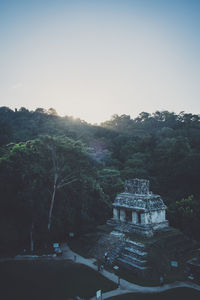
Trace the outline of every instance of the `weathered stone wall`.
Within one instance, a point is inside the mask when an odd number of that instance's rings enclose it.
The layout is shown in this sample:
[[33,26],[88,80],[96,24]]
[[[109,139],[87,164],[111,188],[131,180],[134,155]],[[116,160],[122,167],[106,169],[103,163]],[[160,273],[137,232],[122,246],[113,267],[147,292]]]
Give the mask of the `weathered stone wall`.
[[159,210],[157,211],[152,211],[151,214],[151,222],[154,223],[160,223],[164,221],[165,221],[165,210]]
[[113,204],[113,206],[118,207],[122,206],[126,208],[133,208],[139,210],[157,210],[166,209],[166,207],[161,197],[158,195],[151,194],[147,195],[139,195],[127,193],[120,193],[122,194],[118,194]]
[[125,181],[125,192],[117,195],[117,196],[113,205],[113,221],[116,222],[117,226],[121,227],[121,231],[127,232],[127,226],[125,226],[125,222],[127,224],[134,225],[129,229],[145,236],[153,236],[154,226],[156,231],[164,228],[168,227],[168,222],[166,221],[165,214],[166,207],[162,199],[159,195],[155,195],[149,192],[149,180],[134,179]]
[[[128,221],[134,224],[149,225],[149,224],[160,223],[166,221],[165,215],[165,211],[163,208],[162,210],[146,211],[140,213],[137,211],[132,211],[132,220]],[[114,206],[113,211],[113,219],[117,221],[120,221],[125,222],[126,220],[126,213],[127,213],[126,209],[120,208],[115,208]],[[140,219],[139,217],[140,215]]]
[[152,220],[151,217],[151,213],[145,213],[141,215],[142,224],[151,224]]
[[149,194],[149,180],[141,179],[130,179],[125,181],[125,192],[135,194]]

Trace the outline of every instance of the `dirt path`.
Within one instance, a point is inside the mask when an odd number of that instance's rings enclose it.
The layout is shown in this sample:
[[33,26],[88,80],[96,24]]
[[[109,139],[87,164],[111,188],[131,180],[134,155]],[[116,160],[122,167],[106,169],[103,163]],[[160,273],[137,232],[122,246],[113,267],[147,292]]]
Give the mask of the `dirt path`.
[[[162,286],[146,287],[135,284],[122,279],[120,279],[120,287],[112,291],[103,294],[103,299],[105,299],[122,294],[133,293],[133,292],[142,293],[153,293],[162,292],[171,289],[181,287],[186,287],[195,289],[200,291],[200,286],[194,283],[180,282],[176,282],[168,284],[166,284]],[[63,244],[62,246],[63,254],[62,258],[71,259],[79,263],[85,264],[94,270],[98,271],[97,266],[93,263],[97,260],[92,258],[91,259],[87,259],[72,251],[67,245],[68,244]],[[117,284],[118,282],[118,276],[106,270],[100,271],[103,276]],[[90,299],[95,300],[96,296]]]

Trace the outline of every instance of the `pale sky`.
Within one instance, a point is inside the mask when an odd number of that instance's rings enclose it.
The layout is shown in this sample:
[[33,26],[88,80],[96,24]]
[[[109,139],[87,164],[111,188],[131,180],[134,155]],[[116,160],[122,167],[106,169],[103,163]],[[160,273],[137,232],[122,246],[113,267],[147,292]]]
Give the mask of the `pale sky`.
[[51,107],[55,108],[59,114],[77,117],[92,123],[99,123],[109,119],[114,114],[130,114],[134,119],[141,111],[152,112],[159,110],[167,110],[176,112],[185,111],[200,114],[200,0],[70,0],[0,0],[0,106],[7,106],[13,109],[23,107],[30,109],[41,107],[47,109]]

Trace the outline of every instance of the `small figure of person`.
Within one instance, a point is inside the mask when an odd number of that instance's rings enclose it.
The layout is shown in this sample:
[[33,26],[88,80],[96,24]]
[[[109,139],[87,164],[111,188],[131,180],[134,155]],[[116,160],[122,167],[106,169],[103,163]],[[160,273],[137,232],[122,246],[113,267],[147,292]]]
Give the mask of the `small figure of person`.
[[117,286],[119,289],[120,285],[120,277],[118,275],[118,281]]
[[107,257],[107,263],[109,266],[110,262],[110,257]]
[[163,286],[164,284],[164,280],[163,276],[160,276],[160,285]]
[[100,266],[100,270],[103,271],[104,267],[102,263]]
[[107,262],[108,256],[108,252],[105,252],[104,256],[105,260],[105,262]]
[[101,267],[99,263],[97,266],[99,273],[101,269],[100,267]]
[[74,261],[76,262],[77,257],[78,256],[74,255]]

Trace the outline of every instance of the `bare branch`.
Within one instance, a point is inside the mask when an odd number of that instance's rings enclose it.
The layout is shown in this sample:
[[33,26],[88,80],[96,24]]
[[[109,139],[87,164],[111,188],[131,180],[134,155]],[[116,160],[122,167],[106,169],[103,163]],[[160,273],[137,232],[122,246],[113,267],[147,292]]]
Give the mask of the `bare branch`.
[[61,183],[57,185],[57,189],[59,189],[69,184],[78,180],[79,179],[73,179],[73,180],[66,182],[62,184]]
[[61,179],[60,183],[68,181],[76,178],[73,174],[73,176],[68,175],[70,176],[67,176],[62,179]]

